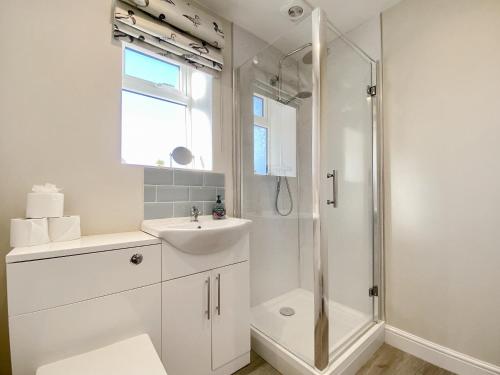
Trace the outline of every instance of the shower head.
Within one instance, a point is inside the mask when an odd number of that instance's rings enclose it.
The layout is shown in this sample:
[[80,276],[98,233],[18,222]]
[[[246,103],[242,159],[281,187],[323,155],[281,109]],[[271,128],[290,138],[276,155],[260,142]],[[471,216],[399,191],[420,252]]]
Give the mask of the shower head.
[[[279,61],[278,66],[278,73],[277,78],[274,82],[277,82],[278,86],[278,101],[282,101],[281,93],[282,87],[282,67],[284,60],[293,55],[307,48],[312,46],[312,43],[307,43],[283,55]],[[289,103],[293,100],[297,98],[297,96],[284,103],[287,104]],[[272,82],[271,80],[271,84],[273,84],[273,80]]]
[[295,95],[295,98],[304,99],[308,98],[312,96],[312,93],[309,91],[301,91]]
[[[282,56],[282,57],[279,61],[279,66],[281,66],[282,65],[284,60],[293,55],[307,48],[312,46],[312,43],[307,43],[289,52]],[[312,62],[312,58],[311,57],[311,60]],[[311,55],[312,56],[312,52]]]
[[296,95],[285,101],[282,101],[282,103],[286,105],[297,99],[303,99],[310,98],[312,95],[313,94],[309,91],[301,91],[296,94]]
[[312,64],[312,51],[309,51],[303,56],[302,61],[304,64],[308,65]]

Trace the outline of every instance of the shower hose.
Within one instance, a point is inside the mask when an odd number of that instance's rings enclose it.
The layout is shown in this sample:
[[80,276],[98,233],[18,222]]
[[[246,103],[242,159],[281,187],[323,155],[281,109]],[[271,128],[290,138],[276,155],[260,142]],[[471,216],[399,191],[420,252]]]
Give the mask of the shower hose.
[[[275,202],[275,208],[277,212],[280,216],[289,216],[293,209],[293,199],[290,188],[288,178],[286,177],[278,176],[277,179],[276,195]],[[288,210],[286,212],[282,212],[279,207],[278,202],[281,189],[282,179],[282,178],[285,180],[286,188],[287,189],[290,202],[290,206]]]

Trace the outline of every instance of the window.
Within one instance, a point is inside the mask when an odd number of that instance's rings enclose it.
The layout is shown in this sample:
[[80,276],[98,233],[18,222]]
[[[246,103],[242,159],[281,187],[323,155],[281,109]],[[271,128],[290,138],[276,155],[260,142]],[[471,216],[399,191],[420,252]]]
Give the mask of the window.
[[272,98],[254,94],[253,97],[253,108],[254,120],[253,124],[254,154],[254,174],[259,175],[270,175],[296,177],[296,126],[297,119],[296,108],[290,105],[284,104]]
[[[129,164],[212,170],[212,77],[191,67],[160,56],[140,48],[125,45],[123,51],[122,114],[122,162]],[[177,164],[171,156],[172,151],[179,146],[188,148],[193,156],[192,162],[186,165]]]
[[264,175],[268,175],[268,128],[257,125],[254,125],[254,174]]
[[269,171],[269,130],[267,122],[265,99],[261,95],[253,94],[253,101],[254,123],[254,173],[260,175],[267,175]]
[[253,98],[253,104],[254,116],[260,117],[264,117],[264,98],[254,95]]
[[129,48],[125,48],[125,54],[124,75],[134,77],[160,85],[164,84],[179,90],[180,88],[180,66],[152,57],[138,51],[133,50]]

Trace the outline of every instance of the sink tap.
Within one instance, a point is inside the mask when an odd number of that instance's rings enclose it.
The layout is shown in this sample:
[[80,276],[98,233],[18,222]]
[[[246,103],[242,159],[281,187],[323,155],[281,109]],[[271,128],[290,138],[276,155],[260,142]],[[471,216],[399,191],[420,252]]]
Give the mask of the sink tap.
[[196,206],[193,206],[191,210],[191,214],[190,214],[192,223],[193,222],[198,222],[199,210]]

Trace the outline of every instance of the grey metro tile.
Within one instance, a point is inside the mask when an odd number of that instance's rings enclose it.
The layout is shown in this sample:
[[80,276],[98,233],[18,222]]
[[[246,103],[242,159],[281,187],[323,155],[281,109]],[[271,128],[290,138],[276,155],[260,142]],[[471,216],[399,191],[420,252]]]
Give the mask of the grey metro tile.
[[174,170],[174,185],[193,186],[203,186],[203,172],[196,171],[178,170]]
[[144,188],[144,202],[155,202],[156,200],[156,186],[149,185],[145,185]]
[[189,187],[183,186],[157,186],[157,202],[168,202],[185,201],[189,201]]
[[225,175],[222,173],[212,173],[206,172],[204,175],[204,185],[207,186],[224,187],[225,185]]
[[216,188],[214,187],[190,187],[190,200],[195,201],[215,201],[216,199]]
[[226,200],[225,199],[225,189],[223,188],[217,188],[216,195],[220,195],[222,201]]
[[164,168],[144,168],[144,185],[173,185],[173,170]]
[[147,220],[152,219],[169,218],[173,216],[173,203],[144,203],[144,219]]

